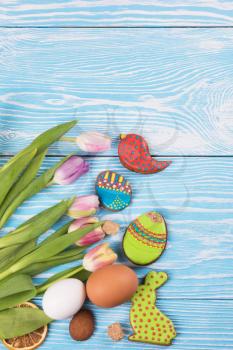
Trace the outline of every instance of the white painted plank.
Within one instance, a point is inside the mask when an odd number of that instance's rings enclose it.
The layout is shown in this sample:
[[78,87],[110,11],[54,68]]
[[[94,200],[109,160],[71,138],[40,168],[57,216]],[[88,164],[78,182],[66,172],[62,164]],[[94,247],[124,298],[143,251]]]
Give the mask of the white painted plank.
[[68,0],[55,1],[55,0],[42,1],[20,0],[6,0],[1,4],[0,21],[0,25],[11,26],[92,26],[98,27],[105,26],[174,26],[228,26],[233,24],[233,5],[231,0],[185,0],[174,0],[170,1],[154,0],[123,0],[115,2],[111,0],[80,1]]
[[[100,217],[116,220],[121,226],[121,232],[119,236],[112,238],[111,245],[118,253],[121,261],[125,261],[121,248],[121,238],[130,221],[142,213],[151,210],[157,210],[164,215],[168,225],[169,238],[166,250],[162,257],[150,267],[167,271],[170,277],[169,281],[161,290],[161,299],[182,298],[204,299],[213,298],[232,298],[233,292],[233,275],[232,271],[233,253],[232,225],[233,211],[233,202],[232,198],[233,190],[232,180],[233,176],[233,166],[231,158],[200,158],[174,158],[171,166],[161,173],[150,175],[141,175],[130,172],[122,167],[117,158],[88,158],[91,168],[90,172],[78,180],[75,184],[68,186],[51,186],[23,204],[12,217],[3,233],[18,225],[34,214],[54,204],[61,199],[77,195],[94,193],[94,185],[97,174],[101,171],[108,169],[114,170],[126,176],[132,184],[134,196],[132,204],[122,212],[114,213],[104,210],[99,211]],[[48,167],[55,163],[56,158],[46,159],[45,166]],[[142,277],[149,269],[138,268],[138,275]],[[40,280],[49,274],[42,274]]]
[[[72,136],[86,130],[97,130],[108,133],[114,138],[114,146],[112,154],[116,154],[117,139],[120,132],[136,132],[146,136],[150,144],[152,153],[162,155],[233,155],[233,95],[232,91],[233,73],[232,67],[233,47],[233,29],[158,29],[4,29],[0,30],[0,45],[2,49],[0,60],[0,152],[5,154],[14,153],[27,144],[37,134],[54,125],[76,118],[80,120],[79,125],[72,132]],[[51,149],[51,153],[60,154],[63,145]]]

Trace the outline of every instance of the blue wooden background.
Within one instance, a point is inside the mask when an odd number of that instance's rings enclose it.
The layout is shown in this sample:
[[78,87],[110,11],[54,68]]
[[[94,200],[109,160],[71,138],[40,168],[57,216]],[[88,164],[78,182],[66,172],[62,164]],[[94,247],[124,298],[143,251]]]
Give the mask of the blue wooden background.
[[[121,225],[121,234],[110,241],[124,262],[120,248],[121,236],[129,222],[142,212],[153,209],[160,211],[168,221],[169,241],[164,255],[150,267],[167,271],[170,278],[168,282],[159,292],[158,306],[174,321],[178,335],[172,346],[173,350],[202,350],[233,349],[233,229],[233,29],[233,2],[225,0],[175,0],[171,1],[153,0],[122,0],[115,2],[111,0],[79,1],[71,0],[6,0],[0,4],[0,165],[25,146],[40,132],[59,123],[78,118],[80,123],[69,133],[74,136],[86,130],[96,130],[109,133],[113,138],[113,150],[97,156],[83,154],[90,163],[91,171],[74,184],[66,187],[52,186],[24,203],[2,231],[2,235],[42,209],[74,194],[94,193],[94,182],[98,172],[110,168],[124,174],[131,181],[134,191],[133,204],[122,212],[115,214],[102,210],[100,216],[118,221]],[[87,342],[77,343],[69,338],[67,321],[53,323],[46,341],[40,349],[138,349],[151,350],[159,347],[128,342],[127,338],[115,344],[107,336],[107,326],[115,321],[120,321],[129,335],[129,303],[111,310],[102,310],[89,305],[95,313],[97,324],[95,335]],[[173,161],[172,165],[162,173],[146,176],[132,173],[122,167],[117,157],[117,139],[120,132],[138,132],[148,139],[153,154]],[[43,170],[76,148],[60,142],[52,147],[43,165]],[[53,274],[53,270],[36,277],[38,282]],[[138,275],[143,277],[148,269],[137,269]]]

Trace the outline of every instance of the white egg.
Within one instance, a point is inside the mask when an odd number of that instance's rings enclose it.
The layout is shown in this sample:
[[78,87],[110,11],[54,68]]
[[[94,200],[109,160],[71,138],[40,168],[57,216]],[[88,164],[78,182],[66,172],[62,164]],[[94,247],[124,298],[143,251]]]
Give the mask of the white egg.
[[84,302],[86,297],[85,286],[80,280],[72,278],[61,280],[55,283],[50,287],[47,290],[44,294],[42,302],[42,306],[44,311],[46,315],[53,319],[57,320],[66,319],[73,316],[77,312],[79,311],[82,306]]

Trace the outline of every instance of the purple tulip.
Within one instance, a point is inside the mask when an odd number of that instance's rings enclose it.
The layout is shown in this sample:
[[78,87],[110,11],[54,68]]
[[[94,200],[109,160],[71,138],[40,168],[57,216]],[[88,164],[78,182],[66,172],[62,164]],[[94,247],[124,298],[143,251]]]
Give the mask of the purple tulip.
[[[103,227],[97,227],[97,228],[90,232],[85,235],[75,243],[76,245],[81,246],[85,246],[93,244],[101,240],[105,237],[105,233],[102,228]],[[90,224],[93,224],[99,221],[98,218],[94,217],[84,217],[86,218],[81,218],[74,221],[69,227],[68,232],[71,232],[80,228],[82,228]]]
[[89,168],[89,164],[82,158],[78,156],[72,156],[64,162],[56,171],[53,180],[53,182],[61,185],[65,185],[73,183],[76,180],[81,176],[87,172],[88,172]]
[[99,207],[99,200],[98,196],[94,195],[87,195],[83,196],[80,196],[76,198],[70,208],[69,207],[68,215],[73,218],[80,218],[89,216],[94,215]]

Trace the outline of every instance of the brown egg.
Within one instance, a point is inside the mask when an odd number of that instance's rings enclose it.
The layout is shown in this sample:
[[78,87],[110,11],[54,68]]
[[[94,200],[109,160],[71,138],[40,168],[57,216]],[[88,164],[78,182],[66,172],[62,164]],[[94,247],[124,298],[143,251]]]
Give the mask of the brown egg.
[[108,308],[114,307],[123,303],[129,300],[136,291],[138,284],[138,279],[136,274],[133,270],[126,266],[121,264],[113,264],[99,269],[91,274],[87,282],[86,287],[87,295],[92,303],[98,306]]

